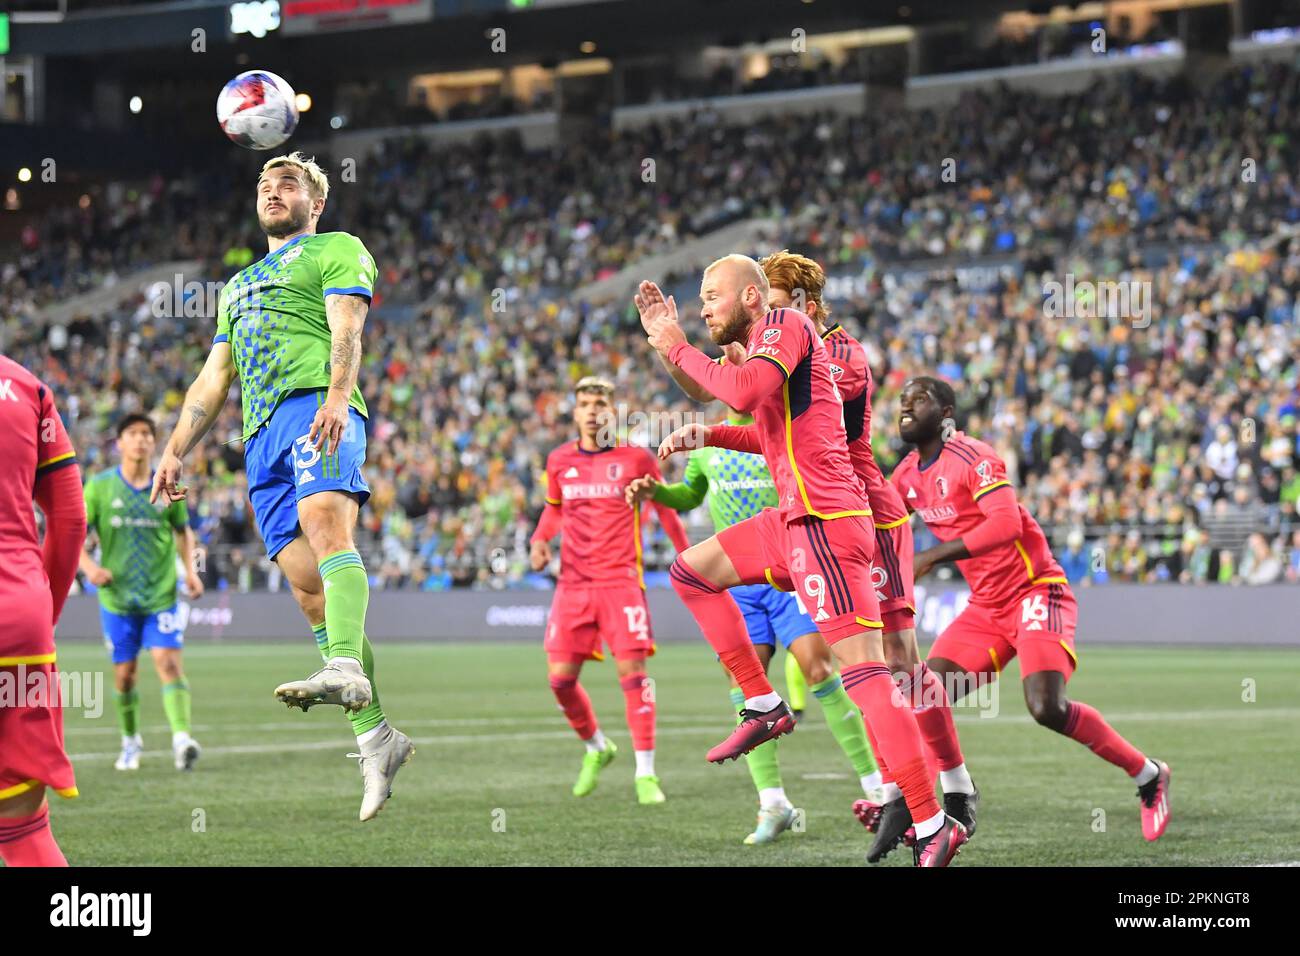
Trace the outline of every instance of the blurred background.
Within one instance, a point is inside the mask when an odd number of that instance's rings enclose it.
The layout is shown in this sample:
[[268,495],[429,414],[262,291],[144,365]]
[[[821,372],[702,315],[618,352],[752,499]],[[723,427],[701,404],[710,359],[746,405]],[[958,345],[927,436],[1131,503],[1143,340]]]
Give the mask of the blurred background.
[[[572,434],[570,385],[586,373],[612,377],[623,412],[692,412],[648,349],[629,298],[634,281],[647,277],[694,304],[700,269],[719,254],[792,248],[825,265],[832,316],[868,346],[877,383],[874,441],[886,471],[905,449],[895,436],[896,393],[909,375],[936,372],[956,385],[964,428],[995,445],[1076,585],[1174,581],[1226,585],[1300,582],[1300,196],[1300,0],[1137,0],[1085,4],[843,0],[254,0],[240,3],[0,0],[0,349],[52,385],[87,474],[114,465],[112,424],[132,410],[153,414],[163,442],[214,335],[213,287],[266,252],[252,203],[256,173],[267,156],[231,145],[214,119],[216,93],[238,71],[276,71],[298,90],[302,123],[286,147],[317,156],[333,185],[320,229],[358,234],[380,266],[360,381],[371,410],[367,476],[373,490],[359,544],[378,589],[547,589],[550,578],[527,571],[527,540],[541,507],[544,456]],[[235,394],[210,438],[189,458],[192,520],[203,544],[208,587],[236,592],[283,587],[250,521]],[[1137,283],[1149,298],[1142,316],[1097,314],[1090,283]],[[646,525],[647,584],[664,587],[672,551],[657,524]],[[1071,310],[1053,309],[1050,289],[1069,278]],[[688,304],[682,319],[696,343],[707,344],[697,312]],[[712,531],[703,509],[687,519],[694,538]]]

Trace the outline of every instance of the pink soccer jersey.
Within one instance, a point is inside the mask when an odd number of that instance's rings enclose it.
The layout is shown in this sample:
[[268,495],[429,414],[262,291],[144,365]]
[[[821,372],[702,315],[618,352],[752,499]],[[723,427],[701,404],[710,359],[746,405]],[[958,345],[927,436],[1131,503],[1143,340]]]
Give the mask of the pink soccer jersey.
[[[902,459],[890,477],[908,508],[919,514],[936,537],[945,542],[965,536],[984,521],[989,496],[1015,495],[1002,460],[990,446],[959,431],[945,445],[936,459],[922,464],[915,449]],[[1009,543],[957,563],[971,590],[971,603],[986,607],[1004,607],[1019,599],[1031,586],[1050,583],[1067,584],[1066,576],[1052,554],[1042,529],[1023,506],[1017,504],[1021,525],[1020,535]]]
[[[656,458],[646,449],[627,445],[586,452],[575,439],[554,449],[546,460],[546,505],[560,507],[561,561],[559,584],[578,587],[636,584],[643,587],[641,508],[627,506],[623,492],[630,481],[643,476],[662,477]],[[680,551],[688,546],[685,531],[675,511],[655,506],[661,524]]]

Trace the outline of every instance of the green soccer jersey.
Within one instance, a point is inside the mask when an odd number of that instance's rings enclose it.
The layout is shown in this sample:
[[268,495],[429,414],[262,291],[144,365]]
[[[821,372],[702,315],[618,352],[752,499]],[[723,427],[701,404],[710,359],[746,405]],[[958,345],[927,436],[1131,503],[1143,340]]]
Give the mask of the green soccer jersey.
[[[346,232],[301,235],[238,273],[223,287],[219,300],[215,343],[229,340],[242,394],[244,439],[249,438],[269,418],[282,398],[295,390],[328,388],[331,380],[331,334],[326,315],[325,296],[349,293],[371,298],[377,271],[374,261],[360,240]],[[358,386],[350,397],[350,405],[368,417],[366,405]]]
[[97,590],[101,605],[108,611],[119,614],[149,614],[167,610],[176,603],[176,548],[172,530],[182,530],[188,525],[188,511],[184,501],[149,503],[152,482],[143,488],[134,488],[117,468],[97,473],[85,484],[84,493],[88,528],[97,534],[101,551],[100,564],[113,574],[112,583]]
[[[710,446],[693,450],[689,455],[683,482],[671,485],[659,485],[654,495],[654,500],[680,511],[691,510],[707,498],[710,515],[718,532],[758,513],[765,507],[777,507],[779,499],[770,473],[763,456]],[[745,425],[754,421],[748,416],[728,418],[728,424]]]

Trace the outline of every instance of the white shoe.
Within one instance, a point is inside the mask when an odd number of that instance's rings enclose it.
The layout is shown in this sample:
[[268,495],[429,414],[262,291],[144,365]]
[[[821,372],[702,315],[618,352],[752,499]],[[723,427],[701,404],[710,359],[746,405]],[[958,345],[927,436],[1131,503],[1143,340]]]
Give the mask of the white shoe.
[[143,747],[141,736],[137,734],[128,738],[123,738],[121,752],[114,765],[116,770],[138,770]]
[[413,755],[415,748],[408,736],[390,727],[385,734],[363,746],[363,753],[350,753],[349,757],[358,758],[363,782],[363,800],[358,818],[363,822],[375,818],[391,794],[391,786],[397,772]]
[[174,742],[173,749],[175,766],[177,770],[186,771],[192,770],[201,754],[201,749],[197,741],[187,735]]
[[287,682],[275,688],[275,696],[289,707],[297,706],[305,711],[310,707],[322,703],[339,705],[352,712],[359,712],[369,705],[373,696],[371,685],[358,661],[341,658],[330,662],[304,680]]

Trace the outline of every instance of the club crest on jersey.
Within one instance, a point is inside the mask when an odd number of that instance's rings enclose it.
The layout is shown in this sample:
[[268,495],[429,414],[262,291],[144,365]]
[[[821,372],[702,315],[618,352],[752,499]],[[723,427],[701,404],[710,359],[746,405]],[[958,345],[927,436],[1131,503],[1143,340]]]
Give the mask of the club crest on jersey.
[[764,344],[772,344],[780,339],[782,330],[779,328],[770,328],[763,331],[762,340]]
[[948,487],[946,477],[942,476],[937,476],[935,480],[936,489],[940,498],[946,498]]
[[299,245],[285,252],[281,258],[281,264],[289,264],[302,254],[302,247]]
[[844,372],[843,368],[833,363],[829,363],[829,367],[833,378],[837,379],[841,378]]
[[609,481],[618,481],[623,472],[623,466],[618,463],[612,463],[607,466],[606,474]]

